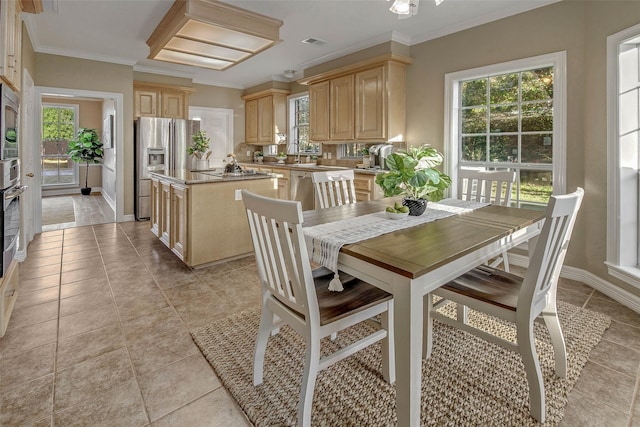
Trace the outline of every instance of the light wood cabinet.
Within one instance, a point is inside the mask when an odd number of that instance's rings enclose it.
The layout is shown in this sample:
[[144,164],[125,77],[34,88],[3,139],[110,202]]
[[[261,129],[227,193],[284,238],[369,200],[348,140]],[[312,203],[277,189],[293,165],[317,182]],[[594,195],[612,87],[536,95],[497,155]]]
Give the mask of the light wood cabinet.
[[184,119],[188,119],[189,94],[193,92],[192,88],[168,86],[139,82],[134,82],[134,117],[158,117]]
[[256,99],[245,101],[245,142],[248,144],[254,144],[258,142],[258,100]]
[[188,187],[180,185],[171,185],[171,205],[170,248],[181,260],[187,259],[187,239],[188,197]]
[[330,139],[330,119],[329,114],[330,108],[329,104],[330,94],[330,81],[325,81],[309,86],[309,138],[313,141],[326,141]]
[[[160,234],[160,239],[167,247],[171,247],[170,229],[171,225],[171,186],[170,182],[160,181],[160,194],[161,202],[160,200],[162,217],[159,224]],[[151,204],[154,204],[153,199]]]
[[400,142],[406,140],[406,67],[413,59],[390,54],[303,79],[300,83],[309,85],[310,118],[310,140],[326,143],[359,142]]
[[287,98],[289,91],[276,89],[269,89],[269,90],[247,95],[242,97],[245,101],[245,143],[257,145],[270,145],[277,144],[279,139],[277,134],[287,134],[287,122],[286,118]]
[[344,140],[348,141],[354,139],[354,77],[351,75],[330,80],[330,140]]
[[163,207],[162,189],[162,185],[158,179],[151,178],[151,213],[150,217],[152,228],[151,226],[151,231],[159,238],[162,234],[162,228],[161,223],[163,219],[162,207]]
[[0,5],[0,77],[17,91],[20,91],[21,77],[21,51],[22,39],[21,6],[20,2],[16,0],[1,0]]
[[383,198],[383,194],[382,190],[375,182],[375,175],[363,174],[355,173],[354,180],[354,184],[356,195],[356,201],[360,202],[363,201],[369,201]]
[[290,200],[290,170],[282,168],[273,168],[271,173],[275,174],[278,179],[278,187],[277,198],[284,200]]
[[373,69],[355,73],[355,84],[356,88],[355,95],[356,106],[355,127],[355,138],[360,140],[365,139],[385,139],[387,136],[386,130],[387,122],[386,118],[387,114],[386,104],[385,71],[385,67],[378,67]]
[[[277,191],[274,179],[239,180],[235,181],[192,184],[186,184],[152,175],[152,206],[157,206],[156,211],[162,211],[156,216],[152,207],[152,231],[156,228],[154,223],[157,217],[160,240],[188,266],[198,266],[229,259],[248,254],[253,250],[243,203],[237,197],[237,191],[243,189],[269,197],[276,197]],[[160,191],[153,191],[153,183],[157,183]]]
[[0,278],[0,337],[4,336],[13,309],[18,295],[19,277],[19,273],[18,262],[14,259],[9,266],[4,277]]

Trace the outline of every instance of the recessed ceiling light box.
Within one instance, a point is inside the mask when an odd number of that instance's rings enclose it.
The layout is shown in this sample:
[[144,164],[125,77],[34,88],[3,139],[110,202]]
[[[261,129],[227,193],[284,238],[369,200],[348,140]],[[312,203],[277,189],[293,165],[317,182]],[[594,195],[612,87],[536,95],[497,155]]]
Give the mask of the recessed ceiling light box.
[[150,48],[149,58],[169,62],[218,70],[224,70],[280,42],[279,29],[282,25],[282,21],[213,0],[177,0],[164,17],[147,41]]

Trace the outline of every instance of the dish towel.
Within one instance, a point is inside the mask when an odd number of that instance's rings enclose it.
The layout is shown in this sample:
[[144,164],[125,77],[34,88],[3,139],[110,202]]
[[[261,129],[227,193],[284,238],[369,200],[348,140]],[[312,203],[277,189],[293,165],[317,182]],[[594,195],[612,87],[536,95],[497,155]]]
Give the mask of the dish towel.
[[339,279],[337,266],[339,251],[343,245],[354,243],[379,236],[384,234],[470,211],[489,205],[489,203],[472,202],[455,199],[445,199],[438,203],[428,202],[426,211],[420,216],[409,216],[396,220],[389,219],[384,212],[380,212],[304,228],[305,241],[310,259],[334,272],[334,277],[329,284],[329,291],[342,291],[343,287]]

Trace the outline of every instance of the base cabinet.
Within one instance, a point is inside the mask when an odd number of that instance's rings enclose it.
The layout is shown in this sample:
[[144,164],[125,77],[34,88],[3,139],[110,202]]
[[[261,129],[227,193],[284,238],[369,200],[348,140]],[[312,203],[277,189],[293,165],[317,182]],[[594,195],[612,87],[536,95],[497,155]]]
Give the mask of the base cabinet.
[[278,190],[275,179],[263,179],[194,184],[185,184],[166,179],[162,179],[157,175],[152,175],[152,202],[151,231],[187,265],[197,267],[249,254],[253,251],[244,205],[237,197],[237,190],[247,189],[252,192],[269,197],[276,197]]
[[7,328],[10,317],[18,295],[19,277],[18,261],[13,260],[10,265],[5,276],[0,279],[0,337],[4,336]]
[[356,173],[354,179],[354,184],[356,195],[356,201],[360,202],[374,200],[383,198],[383,193],[381,188],[375,182],[375,175],[360,174]]

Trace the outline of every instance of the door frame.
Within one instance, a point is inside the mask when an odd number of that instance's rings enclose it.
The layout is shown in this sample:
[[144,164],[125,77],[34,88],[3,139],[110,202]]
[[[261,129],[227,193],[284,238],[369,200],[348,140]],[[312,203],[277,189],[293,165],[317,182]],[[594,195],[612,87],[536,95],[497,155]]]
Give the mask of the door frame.
[[[35,111],[41,111],[43,93],[53,93],[78,97],[93,98],[107,100],[113,100],[115,105],[115,120],[114,139],[116,175],[116,179],[115,222],[123,222],[129,220],[124,213],[124,97],[123,93],[108,92],[40,86],[35,86]],[[33,229],[36,234],[42,231],[41,219],[41,205],[42,195],[40,191],[40,195],[34,195],[35,202],[38,206],[35,210],[40,212],[39,216],[34,220]],[[42,138],[41,131],[42,125],[40,112],[34,116],[34,137],[40,142]],[[34,151],[33,156],[34,164],[38,170],[32,172],[41,180],[40,168],[39,163],[40,155],[40,151]]]

